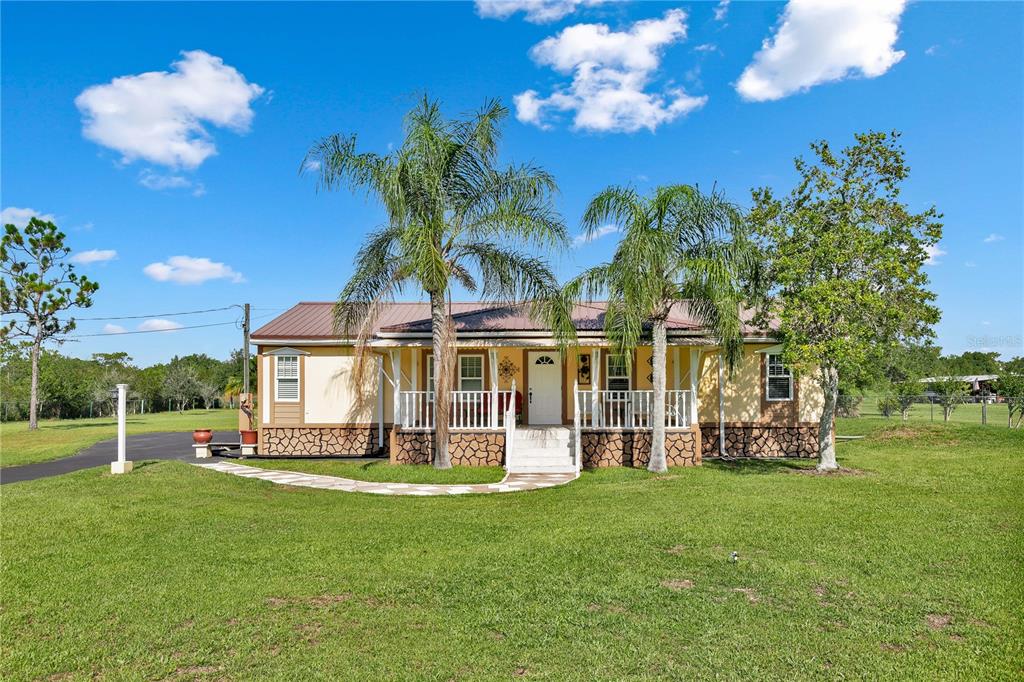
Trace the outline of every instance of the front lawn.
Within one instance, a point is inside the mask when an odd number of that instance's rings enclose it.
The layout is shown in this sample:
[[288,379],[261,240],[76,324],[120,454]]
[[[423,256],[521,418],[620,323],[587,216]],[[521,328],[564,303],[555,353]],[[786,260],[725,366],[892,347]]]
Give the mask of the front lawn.
[[840,461],[854,472],[820,477],[798,462],[712,463],[659,476],[636,470],[588,471],[570,485],[534,492],[457,497],[393,498],[282,486],[169,462],[146,464],[130,475],[114,477],[99,469],[3,487],[0,679],[37,679],[504,679],[1019,679],[1024,661],[1024,563],[1021,482],[1024,478],[1024,434],[999,429],[954,425],[880,430],[863,441],[840,444]]
[[457,466],[447,470],[436,470],[432,466],[410,465],[391,465],[387,460],[369,461],[350,461],[335,459],[291,459],[281,458],[265,459],[248,458],[239,460],[240,464],[268,469],[340,477],[364,481],[383,482],[400,482],[418,484],[482,484],[499,482],[506,474],[502,467],[479,467]]
[[[40,420],[38,432],[28,431],[28,422],[10,422],[0,424],[0,466],[13,466],[49,460],[72,455],[97,442],[117,437],[117,421],[113,416],[89,419],[61,420]],[[228,439],[238,442],[238,409],[218,409],[214,410],[197,410],[130,415],[126,419],[127,434],[172,431],[190,431],[197,428],[212,428],[216,440]]]

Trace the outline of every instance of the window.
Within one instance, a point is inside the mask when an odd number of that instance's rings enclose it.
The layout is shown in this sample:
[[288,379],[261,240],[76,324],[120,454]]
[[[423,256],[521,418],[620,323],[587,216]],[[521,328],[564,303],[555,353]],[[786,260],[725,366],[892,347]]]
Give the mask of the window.
[[786,401],[792,399],[792,375],[790,369],[784,366],[781,354],[768,354],[766,360],[766,398],[770,401]]
[[630,390],[630,376],[628,356],[624,354],[606,354],[606,386],[607,390]]
[[483,361],[484,359],[482,355],[461,355],[459,358],[459,390],[468,391],[482,391],[484,387],[483,382]]
[[299,356],[276,356],[276,388],[275,393],[277,402],[299,402]]

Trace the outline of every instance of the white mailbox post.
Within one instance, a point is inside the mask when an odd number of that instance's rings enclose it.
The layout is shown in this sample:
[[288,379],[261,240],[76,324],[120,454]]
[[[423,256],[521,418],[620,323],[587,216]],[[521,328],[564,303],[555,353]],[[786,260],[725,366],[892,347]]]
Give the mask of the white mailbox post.
[[127,384],[118,384],[116,388],[117,394],[117,417],[118,431],[117,460],[111,463],[111,474],[123,474],[132,471],[133,465],[131,461],[126,460],[126,393],[128,386]]

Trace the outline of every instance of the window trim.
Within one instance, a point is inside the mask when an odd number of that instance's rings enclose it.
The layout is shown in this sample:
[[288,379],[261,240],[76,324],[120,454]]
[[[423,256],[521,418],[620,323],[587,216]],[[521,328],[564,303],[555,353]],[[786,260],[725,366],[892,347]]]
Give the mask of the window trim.
[[[301,402],[301,374],[300,355],[279,355],[275,356],[274,369],[274,398],[275,402],[284,403],[297,403]],[[280,392],[281,379],[291,380],[294,379],[296,388],[296,398],[282,398]],[[281,360],[295,360],[295,377],[281,377]]]
[[[485,354],[471,353],[473,354],[458,354],[458,390],[462,391],[466,390],[473,391],[486,391],[486,383],[485,379],[486,373],[486,369]],[[467,358],[480,358],[480,377],[464,377],[474,381],[480,380],[480,389],[463,389],[463,360]]]
[[[606,353],[604,355],[604,386],[605,390],[633,390],[632,364],[629,355],[625,353]],[[625,358],[624,367],[625,365],[626,375],[617,375],[613,378],[620,379],[625,378],[627,381],[628,388],[624,389],[613,389],[609,388],[609,383],[612,378],[610,371],[610,363],[612,357],[621,357]]]
[[[783,363],[781,353],[765,353],[765,400],[768,402],[787,402],[793,400],[794,389],[793,376],[792,370]],[[785,373],[776,375],[775,378],[783,377],[788,378],[788,393],[787,397],[781,398],[775,398],[771,397],[770,390],[771,368],[772,358],[779,358],[778,362]]]

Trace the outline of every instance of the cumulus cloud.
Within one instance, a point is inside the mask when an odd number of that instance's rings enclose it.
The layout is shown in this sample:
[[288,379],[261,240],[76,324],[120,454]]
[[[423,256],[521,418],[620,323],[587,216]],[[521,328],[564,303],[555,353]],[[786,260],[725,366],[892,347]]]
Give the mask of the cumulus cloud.
[[149,319],[142,322],[138,327],[138,331],[171,331],[179,329],[184,325],[174,321],[163,319]]
[[937,265],[941,263],[940,257],[944,256],[947,252],[943,250],[937,245],[928,245],[924,247],[927,257],[923,264],[928,265]]
[[248,82],[241,73],[218,57],[201,50],[181,52],[182,58],[172,64],[172,71],[158,71],[119,77],[105,84],[91,86],[80,93],[75,102],[83,117],[83,136],[99,144],[120,152],[125,164],[140,159],[169,167],[194,169],[217,151],[206,125],[225,128],[239,134],[248,132],[254,114],[250,104],[265,91],[260,85]]
[[579,130],[615,132],[634,132],[641,129],[655,130],[659,126],[704,105],[708,98],[690,96],[680,87],[670,87],[660,94],[646,91],[652,76],[660,65],[662,53],[667,46],[686,39],[686,12],[672,8],[661,18],[638,21],[624,31],[613,31],[605,24],[579,24],[571,26],[535,45],[529,53],[537,65],[548,66],[559,73],[573,76],[572,82],[544,98],[535,90],[528,90],[514,97],[517,119],[544,128],[550,127],[548,113],[553,112],[574,112],[573,128]]
[[19,228],[24,228],[32,217],[45,221],[52,222],[56,222],[55,216],[51,214],[43,214],[31,208],[6,207],[0,213],[0,221],[3,225],[12,224]]
[[585,244],[602,238],[608,235],[620,232],[617,225],[609,224],[598,227],[591,235],[583,234],[578,235],[574,238],[572,243],[574,247],[579,247]]
[[983,239],[983,243],[993,243],[998,242],[1004,240],[1004,237],[1001,235],[996,233],[992,233]]
[[601,4],[607,0],[475,0],[476,9],[479,16],[483,18],[506,19],[518,12],[524,12],[526,20],[532,23],[547,23],[559,20],[572,13],[580,6],[593,6]]
[[117,258],[117,250],[103,250],[93,249],[76,253],[71,259],[73,262],[81,264],[88,264],[100,262],[106,262]]
[[789,0],[774,35],[764,41],[760,50],[743,72],[735,88],[745,100],[756,101],[777,100],[793,93],[805,91],[816,85],[856,76],[871,78],[881,76],[905,56],[905,52],[892,49],[899,35],[899,23],[906,0]]
[[126,332],[126,329],[122,326],[114,324],[107,323],[102,327],[102,332],[108,334],[122,334]]
[[224,263],[216,262],[204,257],[198,258],[187,256],[173,256],[165,262],[157,262],[147,265],[144,269],[145,274],[157,281],[188,285],[200,284],[210,280],[225,279],[233,283],[239,283],[244,281],[243,275]]

